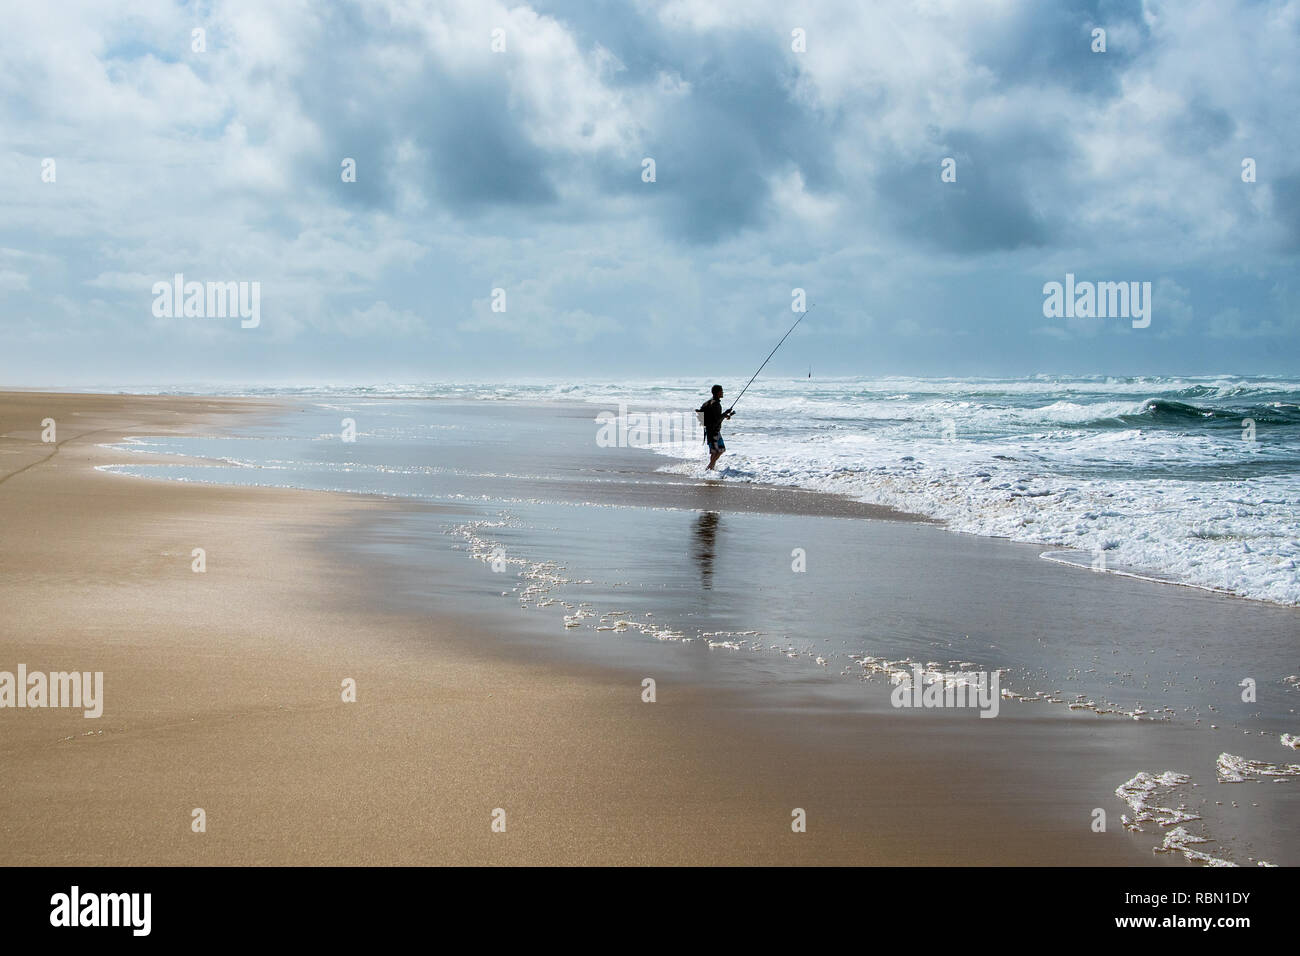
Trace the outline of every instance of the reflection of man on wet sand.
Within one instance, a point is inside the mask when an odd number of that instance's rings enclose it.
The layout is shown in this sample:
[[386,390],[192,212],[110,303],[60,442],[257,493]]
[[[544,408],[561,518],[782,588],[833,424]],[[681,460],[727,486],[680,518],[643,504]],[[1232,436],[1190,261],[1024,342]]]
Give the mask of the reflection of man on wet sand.
[[695,557],[700,566],[700,574],[703,588],[711,587],[716,537],[720,515],[716,512],[703,512],[697,519],[694,531],[695,537]]

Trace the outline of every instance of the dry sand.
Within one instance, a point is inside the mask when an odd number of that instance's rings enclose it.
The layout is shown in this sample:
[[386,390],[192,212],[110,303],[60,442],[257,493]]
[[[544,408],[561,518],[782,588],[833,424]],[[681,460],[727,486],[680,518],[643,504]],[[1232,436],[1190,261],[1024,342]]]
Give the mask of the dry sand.
[[[1016,755],[1042,750],[1066,762],[1096,728],[1062,741],[1059,720],[1007,725],[1007,766],[992,766],[974,749],[932,746],[947,730],[931,719],[906,732],[864,714],[773,713],[741,695],[694,686],[645,705],[636,676],[472,653],[454,621],[384,612],[380,572],[340,561],[322,541],[374,509],[407,507],[394,502],[320,493],[156,482],[96,472],[93,465],[123,460],[123,453],[98,446],[126,435],[201,430],[266,410],[255,401],[0,392],[0,669],[103,671],[105,706],[100,720],[63,710],[0,709],[0,864],[131,864],[1132,863],[1161,862],[1121,835],[1095,836],[1043,810],[1064,800],[1047,774],[1028,801],[1007,783]],[[57,420],[57,445],[39,441],[44,418]],[[808,811],[808,832],[791,832],[793,808]],[[358,702],[342,702],[341,682],[356,680]],[[191,832],[193,809],[206,811],[207,832]],[[206,551],[206,573],[191,571],[193,548]],[[493,809],[506,810],[506,833],[491,830]]]

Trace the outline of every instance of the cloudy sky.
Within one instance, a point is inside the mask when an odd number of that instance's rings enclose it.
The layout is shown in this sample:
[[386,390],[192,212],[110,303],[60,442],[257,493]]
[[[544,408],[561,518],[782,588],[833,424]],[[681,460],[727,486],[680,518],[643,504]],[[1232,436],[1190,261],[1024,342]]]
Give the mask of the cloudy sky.
[[[382,0],[339,2],[50,2],[7,5],[0,63],[0,385],[647,378],[748,373],[791,321],[791,289],[804,288],[815,308],[774,364],[775,373],[942,375],[1296,373],[1300,363],[1300,1],[1158,0],[1127,2],[677,0],[673,2]],[[261,325],[245,329],[236,318],[155,316],[154,284],[179,273],[189,281],[260,282]],[[1082,280],[1151,282],[1152,320],[1045,318],[1043,283]],[[945,157],[954,160],[956,182],[941,179]],[[1095,29],[1105,29],[1105,52],[1093,52]],[[1254,159],[1255,182],[1243,182],[1244,159]]]

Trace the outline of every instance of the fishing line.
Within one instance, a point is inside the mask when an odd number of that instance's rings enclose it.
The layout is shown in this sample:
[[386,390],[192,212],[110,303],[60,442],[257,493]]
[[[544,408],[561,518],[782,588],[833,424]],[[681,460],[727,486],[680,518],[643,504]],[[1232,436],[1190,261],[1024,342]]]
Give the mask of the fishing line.
[[815,303],[799,315],[799,317],[777,344],[757,370],[726,412],[730,413],[748,388],[784,342],[808,313],[815,307]]

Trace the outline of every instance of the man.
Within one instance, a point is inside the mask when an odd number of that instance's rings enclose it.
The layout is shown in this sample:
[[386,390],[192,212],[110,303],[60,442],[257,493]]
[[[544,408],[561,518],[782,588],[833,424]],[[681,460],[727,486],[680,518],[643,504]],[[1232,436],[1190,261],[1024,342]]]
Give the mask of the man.
[[701,418],[705,431],[705,440],[711,455],[707,470],[714,470],[716,462],[725,451],[725,446],[721,433],[722,422],[732,416],[734,412],[729,410],[724,412],[721,406],[723,388],[716,384],[712,388],[712,398],[704,403],[697,411]]

